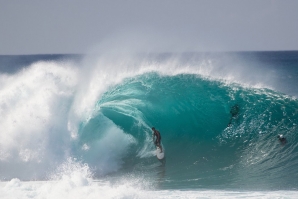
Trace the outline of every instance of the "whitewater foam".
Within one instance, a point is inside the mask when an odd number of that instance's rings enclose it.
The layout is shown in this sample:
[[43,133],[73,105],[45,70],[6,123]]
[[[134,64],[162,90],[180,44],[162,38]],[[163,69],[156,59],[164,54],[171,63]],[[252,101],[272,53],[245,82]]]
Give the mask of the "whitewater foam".
[[116,185],[112,185],[108,182],[104,181],[94,181],[86,183],[78,183],[70,179],[64,179],[60,181],[32,182],[23,182],[17,179],[13,179],[9,182],[0,182],[0,190],[3,199],[17,198],[21,199],[36,198],[61,199],[59,198],[68,199],[68,198],[75,199],[84,198],[93,199],[97,198],[116,199],[114,198],[123,199],[134,198],[143,199],[156,198],[160,199],[173,198],[183,198],[187,199],[196,198],[218,198],[222,199],[227,198],[257,198],[255,199],[263,198],[278,199],[282,198],[295,199],[298,193],[297,191],[244,191],[222,190],[148,190],[138,187],[139,180],[132,183],[128,182]]
[[[34,167],[41,172],[46,165],[50,165],[53,160],[55,162],[63,159],[63,155],[67,149],[67,142],[68,133],[65,128],[65,123],[67,118],[69,102],[73,96],[74,88],[76,84],[76,71],[67,65],[58,65],[53,62],[39,62],[34,64],[29,68],[12,75],[1,75],[1,82],[2,88],[0,92],[1,104],[0,114],[2,118],[0,122],[2,131],[0,135],[0,144],[2,167],[3,174],[1,178],[9,178],[13,176],[22,176],[28,179],[35,175],[30,167]],[[13,166],[18,163],[26,172],[22,172]],[[29,165],[35,161],[35,166]]]

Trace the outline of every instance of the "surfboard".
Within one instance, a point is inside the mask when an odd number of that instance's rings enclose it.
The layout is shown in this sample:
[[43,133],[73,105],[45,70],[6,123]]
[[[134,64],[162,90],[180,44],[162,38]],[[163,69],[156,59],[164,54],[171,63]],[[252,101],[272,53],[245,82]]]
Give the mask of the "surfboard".
[[161,160],[162,159],[163,159],[165,154],[164,153],[164,149],[161,153],[161,149],[158,147],[156,147],[156,154],[157,158]]

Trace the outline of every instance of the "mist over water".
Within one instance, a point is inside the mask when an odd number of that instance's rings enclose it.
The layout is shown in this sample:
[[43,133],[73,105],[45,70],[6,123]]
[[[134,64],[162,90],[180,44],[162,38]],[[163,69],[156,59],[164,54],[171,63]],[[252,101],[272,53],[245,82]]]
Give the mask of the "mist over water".
[[[25,58],[32,61],[27,65],[28,61],[13,70],[8,70],[7,63],[12,64],[12,60],[23,60],[18,56],[8,57],[2,56],[0,80],[0,180],[10,181],[8,187],[22,187],[22,181],[44,180],[57,181],[65,186],[70,183],[75,187],[88,186],[91,190],[95,187],[107,187],[110,191],[113,184],[118,188],[123,180],[129,188],[136,187],[131,193],[137,190],[165,189],[243,189],[256,190],[297,189],[297,123],[297,109],[298,57],[297,52],[248,52],[244,53],[179,53],[118,54],[112,53],[84,56],[60,56],[50,59],[37,55]],[[155,148],[152,142],[151,126],[155,126],[161,132],[163,145],[166,153],[166,163],[162,164],[155,158]],[[236,117],[231,119],[230,109],[236,104],[241,108]],[[280,133],[286,136],[288,143],[284,146],[279,143],[276,137]]]

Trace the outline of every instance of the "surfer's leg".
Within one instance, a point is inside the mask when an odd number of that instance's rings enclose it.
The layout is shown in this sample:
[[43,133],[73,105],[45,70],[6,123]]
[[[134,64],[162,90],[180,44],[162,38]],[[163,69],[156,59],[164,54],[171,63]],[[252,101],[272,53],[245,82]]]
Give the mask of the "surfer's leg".
[[162,148],[161,143],[159,141],[158,146],[161,150],[161,153],[163,151]]
[[162,153],[163,150],[161,144],[161,137],[158,141],[158,144],[161,150]]

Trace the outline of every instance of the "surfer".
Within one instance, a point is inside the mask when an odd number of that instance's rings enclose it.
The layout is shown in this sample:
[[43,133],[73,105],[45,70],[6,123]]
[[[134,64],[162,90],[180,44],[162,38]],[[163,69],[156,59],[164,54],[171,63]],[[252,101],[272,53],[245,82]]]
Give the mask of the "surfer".
[[[155,129],[155,127],[152,127],[153,133],[153,140],[155,145],[161,149],[161,153],[162,152],[161,139],[161,137],[160,132]],[[155,136],[156,138],[154,142],[154,140]]]
[[235,105],[231,107],[230,112],[231,116],[228,126],[230,126],[232,122],[233,117],[234,119],[238,116],[239,112],[239,107],[236,103]]
[[287,141],[285,137],[281,134],[280,133],[277,137],[281,143],[283,145],[287,143]]

